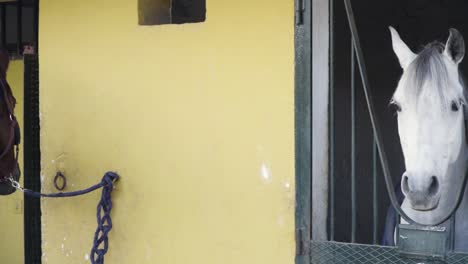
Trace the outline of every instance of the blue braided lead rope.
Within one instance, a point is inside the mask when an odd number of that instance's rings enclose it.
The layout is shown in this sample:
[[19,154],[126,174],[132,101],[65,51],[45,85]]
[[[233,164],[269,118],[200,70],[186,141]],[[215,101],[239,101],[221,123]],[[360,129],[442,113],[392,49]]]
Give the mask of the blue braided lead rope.
[[103,179],[106,183],[102,190],[101,200],[99,202],[97,206],[97,221],[98,225],[95,233],[93,243],[93,247],[91,251],[91,264],[104,264],[104,257],[108,250],[108,234],[112,228],[112,222],[110,214],[112,207],[111,192],[112,194],[114,180],[118,178],[117,174],[112,174],[106,177],[107,173]]
[[101,198],[97,206],[97,223],[98,225],[94,235],[93,244],[91,251],[91,264],[104,264],[104,257],[108,250],[109,243],[108,242],[108,234],[112,228],[112,222],[110,214],[111,213],[112,205],[111,194],[114,188],[114,184],[119,178],[118,174],[111,172],[107,172],[102,178],[101,182],[86,189],[72,192],[45,194],[26,189],[21,188],[17,182],[12,182],[13,187],[17,188],[24,192],[25,195],[38,198],[42,197],[57,198],[78,196],[89,193],[98,189],[102,188]]

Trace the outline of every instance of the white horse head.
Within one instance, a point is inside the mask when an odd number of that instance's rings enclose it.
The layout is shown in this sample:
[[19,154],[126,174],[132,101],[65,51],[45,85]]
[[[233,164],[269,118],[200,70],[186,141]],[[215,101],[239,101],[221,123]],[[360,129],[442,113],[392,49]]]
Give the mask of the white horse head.
[[404,156],[406,171],[402,177],[402,190],[406,198],[403,209],[411,216],[422,222],[430,223],[438,220],[446,215],[454,203],[466,169],[467,151],[465,132],[465,115],[467,108],[463,85],[459,76],[458,67],[464,56],[465,50],[463,37],[456,29],[450,29],[450,36],[445,44],[437,42],[430,43],[418,54],[413,53],[401,39],[396,30],[390,27],[393,48],[403,70],[403,73],[392,99],[392,104],[396,105],[398,122],[398,131]]

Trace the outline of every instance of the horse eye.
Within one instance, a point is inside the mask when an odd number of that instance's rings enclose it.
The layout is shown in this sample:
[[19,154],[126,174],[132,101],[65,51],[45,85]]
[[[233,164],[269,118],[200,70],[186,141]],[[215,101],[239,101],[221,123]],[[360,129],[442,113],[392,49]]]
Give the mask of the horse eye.
[[459,105],[454,101],[452,101],[451,105],[451,109],[453,112],[457,112],[459,109]]

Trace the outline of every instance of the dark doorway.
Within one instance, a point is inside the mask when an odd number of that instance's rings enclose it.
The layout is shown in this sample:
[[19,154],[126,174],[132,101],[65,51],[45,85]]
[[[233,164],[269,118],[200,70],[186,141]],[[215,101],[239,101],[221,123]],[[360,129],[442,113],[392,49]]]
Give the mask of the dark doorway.
[[[389,103],[402,71],[392,49],[389,26],[395,27],[403,39],[414,52],[418,52],[424,45],[435,40],[446,42],[450,26],[458,29],[468,41],[468,20],[466,16],[468,1],[421,0],[409,1],[401,0],[385,1],[359,0],[352,3],[366,63],[375,106],[382,131],[385,149],[389,158],[390,168],[394,182],[399,182],[404,171],[404,163],[398,136],[395,113],[389,108]],[[349,28],[343,0],[334,0],[334,47],[334,90],[334,119],[333,124],[335,128],[334,146],[335,188],[334,196],[335,200],[335,232],[334,241],[351,242],[351,166],[351,69],[351,44]],[[373,188],[373,135],[358,71],[356,65],[355,114],[355,135],[356,197],[357,211],[356,243],[373,244],[372,228],[374,223]],[[389,201],[380,167],[377,167],[377,209],[377,236],[380,242]],[[465,59],[461,65],[462,74],[468,77],[467,60]]]
[[[40,132],[39,109],[39,66],[37,54],[24,54],[24,125],[23,132],[24,138],[23,142],[24,146],[24,187],[38,192],[41,190],[40,173],[41,169],[40,164]],[[42,255],[41,240],[41,212],[40,199],[24,196],[24,236],[25,264],[40,264]]]

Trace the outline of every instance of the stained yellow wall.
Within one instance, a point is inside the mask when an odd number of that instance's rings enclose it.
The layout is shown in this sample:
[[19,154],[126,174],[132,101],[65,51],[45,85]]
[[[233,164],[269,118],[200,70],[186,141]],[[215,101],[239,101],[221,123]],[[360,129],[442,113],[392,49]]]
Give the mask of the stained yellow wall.
[[[86,187],[97,182],[106,170],[116,170],[123,176],[115,191],[113,215],[114,227],[110,235],[110,250],[105,263],[209,264],[227,263],[283,264],[294,263],[294,79],[293,1],[249,0],[207,0],[207,22],[198,24],[151,26],[137,26],[137,0],[86,0],[80,1],[40,0],[40,82],[41,136],[43,191],[53,191],[52,179],[58,169],[63,170],[68,179],[70,191]],[[42,200],[43,263],[86,263],[96,225],[95,208],[99,194],[95,193],[84,197],[58,200]]]
[[[19,264],[24,263],[24,252],[23,213],[23,195],[17,192],[8,196],[0,196],[0,226],[4,227],[0,229],[0,262],[3,263]],[[23,61],[15,60],[10,63],[9,69],[7,75],[8,80],[18,104],[15,106],[15,113],[21,128],[23,128],[23,97],[24,93],[23,84],[23,78],[24,70]],[[23,158],[21,154],[19,160],[20,168],[23,168]],[[20,145],[20,153],[23,153],[22,145]],[[21,182],[22,182],[24,175],[21,175]]]

